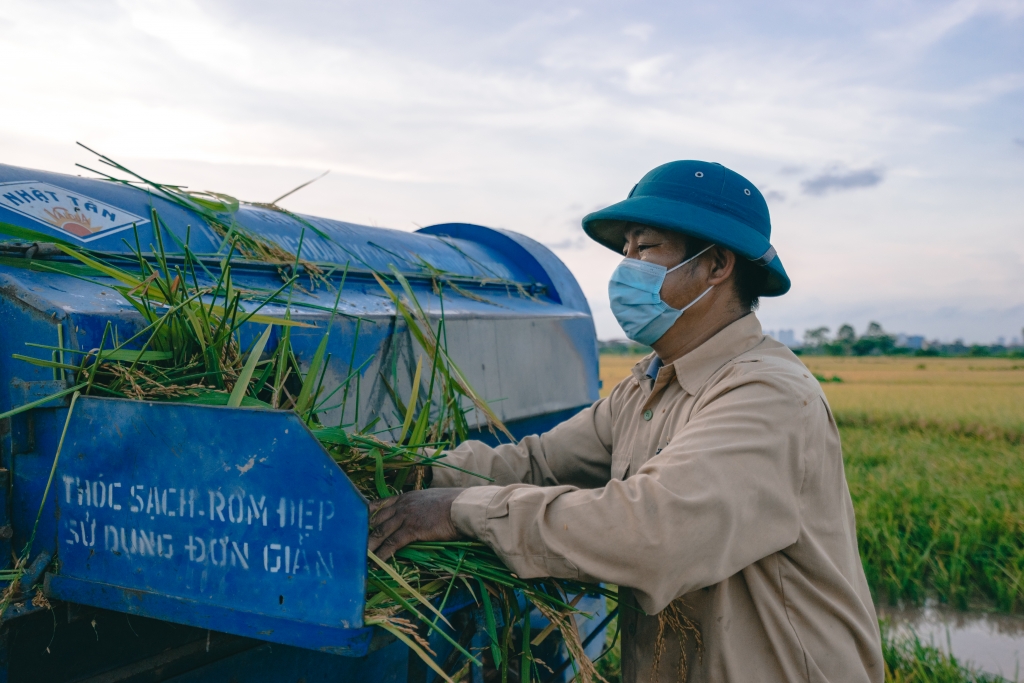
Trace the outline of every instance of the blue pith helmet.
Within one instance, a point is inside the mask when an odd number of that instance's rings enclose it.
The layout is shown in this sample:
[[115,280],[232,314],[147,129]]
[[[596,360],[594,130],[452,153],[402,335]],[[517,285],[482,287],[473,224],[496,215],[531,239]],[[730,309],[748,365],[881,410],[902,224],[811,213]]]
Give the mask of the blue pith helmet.
[[625,244],[625,223],[637,223],[685,234],[722,246],[768,270],[768,277],[762,296],[780,296],[790,289],[790,280],[770,240],[771,228],[768,207],[762,195],[750,181],[720,164],[700,161],[687,160],[667,163],[648,172],[631,191],[628,198],[584,217],[583,228],[592,239],[621,253]]

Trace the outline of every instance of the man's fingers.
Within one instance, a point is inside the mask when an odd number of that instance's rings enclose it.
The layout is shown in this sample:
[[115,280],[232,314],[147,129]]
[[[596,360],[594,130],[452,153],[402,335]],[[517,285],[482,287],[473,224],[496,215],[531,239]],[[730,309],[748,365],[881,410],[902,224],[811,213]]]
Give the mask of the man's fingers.
[[382,523],[375,526],[371,529],[368,539],[368,546],[371,552],[376,552],[378,548],[403,526],[404,520],[401,516],[393,516]]
[[385,560],[389,559],[399,550],[415,540],[414,535],[408,532],[403,529],[399,529],[396,533],[390,536],[383,541],[375,553],[381,560]]
[[369,520],[369,524],[372,529],[385,523],[389,520],[394,518],[400,509],[394,505],[388,505],[390,506],[380,508],[375,512],[371,512]]
[[370,530],[368,542],[368,549],[383,559],[393,556],[396,551],[410,543],[421,540],[431,540],[440,541],[458,538],[459,534],[450,517],[451,502],[460,494],[460,488],[416,491],[370,503]]
[[391,507],[397,502],[400,496],[396,495],[381,499],[369,501],[369,510],[371,518],[381,510],[385,510]]

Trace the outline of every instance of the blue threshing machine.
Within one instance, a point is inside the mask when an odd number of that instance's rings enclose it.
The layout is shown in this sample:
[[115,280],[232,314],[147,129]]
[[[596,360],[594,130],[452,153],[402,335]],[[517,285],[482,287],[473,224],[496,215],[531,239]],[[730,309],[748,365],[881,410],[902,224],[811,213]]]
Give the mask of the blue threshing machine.
[[[0,618],[0,681],[199,681],[203,680],[428,681],[434,677],[404,645],[363,624],[367,531],[367,503],[299,419],[291,412],[134,401],[89,396],[77,400],[30,555],[32,559],[22,589]],[[396,410],[381,376],[399,376],[398,392],[408,395],[416,362],[415,342],[371,273],[395,267],[405,275],[429,315],[445,315],[448,352],[517,438],[547,429],[597,399],[599,383],[595,331],[588,306],[574,277],[547,248],[520,234],[468,224],[435,225],[410,233],[304,216],[324,237],[313,233],[292,216],[269,208],[242,204],[234,217],[238,224],[294,253],[302,240],[302,258],[339,267],[327,276],[337,284],[347,263],[347,278],[330,339],[327,389],[361,367],[361,395],[326,417],[329,423],[391,421]],[[11,240],[0,231],[0,413],[68,389],[65,373],[14,359],[12,354],[49,355],[31,343],[83,352],[98,347],[109,320],[124,338],[142,328],[142,317],[110,287],[46,269],[46,263],[67,258],[48,244]],[[0,165],[0,222],[52,235],[115,259],[129,254],[136,235],[145,252],[155,243],[152,209],[168,226],[162,240],[171,260],[180,262],[185,239],[196,253],[216,254],[222,240],[200,216],[154,194],[122,184]],[[0,422],[0,570],[31,538],[69,407],[67,394]],[[291,340],[299,363],[307,367],[329,322],[334,293],[323,287],[293,291],[292,317],[312,326],[292,329]],[[233,260],[235,286],[274,290],[282,281],[276,265]],[[454,635],[480,640],[479,617],[470,598],[452,606]],[[459,286],[438,297],[431,286],[431,267]],[[286,308],[274,304],[261,312],[283,317]],[[248,348],[259,331],[253,324],[242,344]],[[439,658],[445,659],[446,643],[437,639]]]

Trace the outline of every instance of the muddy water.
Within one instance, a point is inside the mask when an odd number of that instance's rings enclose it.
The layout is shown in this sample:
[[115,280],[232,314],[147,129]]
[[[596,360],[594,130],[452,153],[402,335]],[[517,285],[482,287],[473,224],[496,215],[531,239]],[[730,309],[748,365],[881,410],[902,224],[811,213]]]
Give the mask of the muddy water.
[[1024,617],[953,610],[936,604],[927,604],[922,608],[905,608],[879,607],[879,616],[888,617],[898,629],[912,629],[922,642],[952,653],[959,660],[985,672],[1000,675],[1011,681],[1024,681]]

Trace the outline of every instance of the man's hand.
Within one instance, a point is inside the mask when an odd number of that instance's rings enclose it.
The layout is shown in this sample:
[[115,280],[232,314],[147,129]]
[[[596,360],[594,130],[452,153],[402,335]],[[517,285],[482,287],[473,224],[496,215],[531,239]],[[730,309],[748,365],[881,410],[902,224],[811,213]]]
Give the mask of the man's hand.
[[451,519],[451,508],[455,498],[465,489],[459,488],[440,488],[415,491],[370,502],[370,519],[369,550],[385,560],[391,557],[396,551],[412,542],[421,541],[442,541],[458,539],[460,535]]

